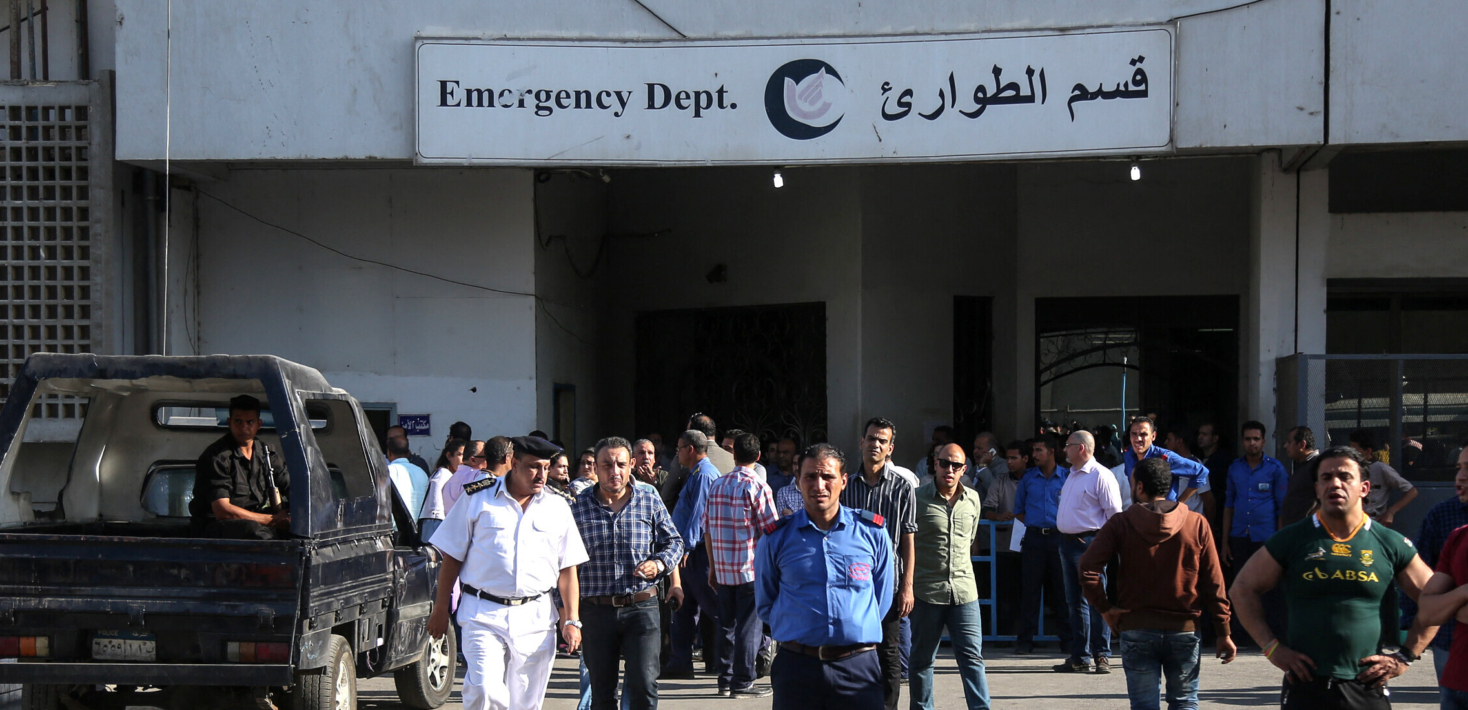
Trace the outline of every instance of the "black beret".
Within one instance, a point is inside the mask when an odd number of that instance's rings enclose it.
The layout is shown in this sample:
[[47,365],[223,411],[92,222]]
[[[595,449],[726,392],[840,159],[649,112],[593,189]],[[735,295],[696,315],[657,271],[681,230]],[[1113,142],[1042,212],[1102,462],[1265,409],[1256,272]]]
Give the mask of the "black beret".
[[539,437],[523,436],[511,438],[511,442],[516,456],[525,455],[532,455],[541,459],[549,459],[561,452],[561,448]]

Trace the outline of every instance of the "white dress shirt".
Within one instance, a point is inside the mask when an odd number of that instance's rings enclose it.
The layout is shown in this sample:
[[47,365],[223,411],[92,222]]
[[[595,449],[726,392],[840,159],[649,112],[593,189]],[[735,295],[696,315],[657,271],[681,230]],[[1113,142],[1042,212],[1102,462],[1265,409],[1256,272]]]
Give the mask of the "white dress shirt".
[[1121,500],[1118,482],[1110,471],[1091,458],[1084,464],[1072,468],[1063,486],[1058,504],[1056,525],[1060,532],[1067,534],[1079,534],[1099,530],[1109,518],[1121,511]]
[[533,596],[555,589],[561,569],[580,565],[589,559],[569,506],[561,497],[543,490],[532,498],[524,510],[509,494],[504,479],[497,479],[493,484],[475,493],[467,493],[451,509],[431,540],[432,544],[447,555],[465,562],[459,576],[462,582],[488,594],[509,598]]

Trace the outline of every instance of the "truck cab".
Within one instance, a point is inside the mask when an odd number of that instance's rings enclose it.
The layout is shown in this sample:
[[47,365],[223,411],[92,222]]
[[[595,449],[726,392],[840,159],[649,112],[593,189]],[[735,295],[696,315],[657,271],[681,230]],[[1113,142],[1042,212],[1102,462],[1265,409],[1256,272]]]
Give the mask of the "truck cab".
[[[357,401],[310,368],[271,356],[145,357],[39,354],[27,360],[0,411],[0,590],[0,682],[20,684],[25,708],[132,706],[356,707],[356,678],[393,673],[401,699],[410,707],[438,707],[452,690],[456,659],[454,631],[434,640],[425,631],[436,589],[440,555],[419,539],[417,522],[388,480],[387,465]],[[278,453],[288,470],[290,527],[272,540],[203,539],[189,516],[198,455],[227,432],[228,400],[240,394],[253,395],[264,404],[259,441]],[[26,430],[56,424],[39,416],[64,403],[80,422],[68,447],[42,446]]]

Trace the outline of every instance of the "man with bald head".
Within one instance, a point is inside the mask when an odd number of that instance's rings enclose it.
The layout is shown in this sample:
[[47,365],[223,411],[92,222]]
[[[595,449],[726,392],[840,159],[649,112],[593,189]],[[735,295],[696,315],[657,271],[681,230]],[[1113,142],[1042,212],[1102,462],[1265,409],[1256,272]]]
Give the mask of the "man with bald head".
[[960,482],[968,464],[963,447],[951,442],[936,449],[933,456],[933,479],[915,492],[918,530],[915,534],[913,633],[910,682],[913,710],[933,710],[933,668],[944,627],[949,631],[969,710],[988,708],[990,703],[983,656],[979,597],[970,556],[982,507],[979,493]]
[[[1069,660],[1052,668],[1058,672],[1084,672],[1090,670],[1091,658],[1095,658],[1095,673],[1110,673],[1110,630],[1100,612],[1084,598],[1079,566],[1080,560],[1099,531],[1112,516],[1122,512],[1119,484],[1113,474],[1094,459],[1095,441],[1089,432],[1080,429],[1069,436],[1064,450],[1072,467],[1062,489],[1056,516],[1056,526],[1062,535],[1060,544],[1063,577],[1073,636],[1073,647]],[[1105,585],[1104,572],[1100,584]]]

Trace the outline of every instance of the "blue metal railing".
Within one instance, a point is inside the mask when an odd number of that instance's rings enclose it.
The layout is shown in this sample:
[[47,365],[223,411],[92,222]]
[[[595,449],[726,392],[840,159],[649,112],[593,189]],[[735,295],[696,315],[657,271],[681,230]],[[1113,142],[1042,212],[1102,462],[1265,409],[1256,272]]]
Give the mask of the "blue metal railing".
[[[979,600],[980,605],[988,609],[989,623],[985,625],[984,641],[1017,641],[1017,635],[1002,635],[994,633],[997,620],[999,590],[998,557],[996,548],[999,538],[999,529],[1012,529],[1012,524],[980,519],[980,523],[987,527],[988,535],[988,548],[986,554],[971,556],[973,563],[988,562],[988,596]],[[1043,593],[1040,602],[1037,632],[1034,640],[1038,642],[1057,641],[1058,637],[1046,634],[1045,625],[1045,606]],[[1022,605],[1022,599],[1016,599],[1012,601],[1016,605]],[[976,577],[980,572],[978,565],[975,564]],[[1026,592],[1022,589],[1021,596]]]

